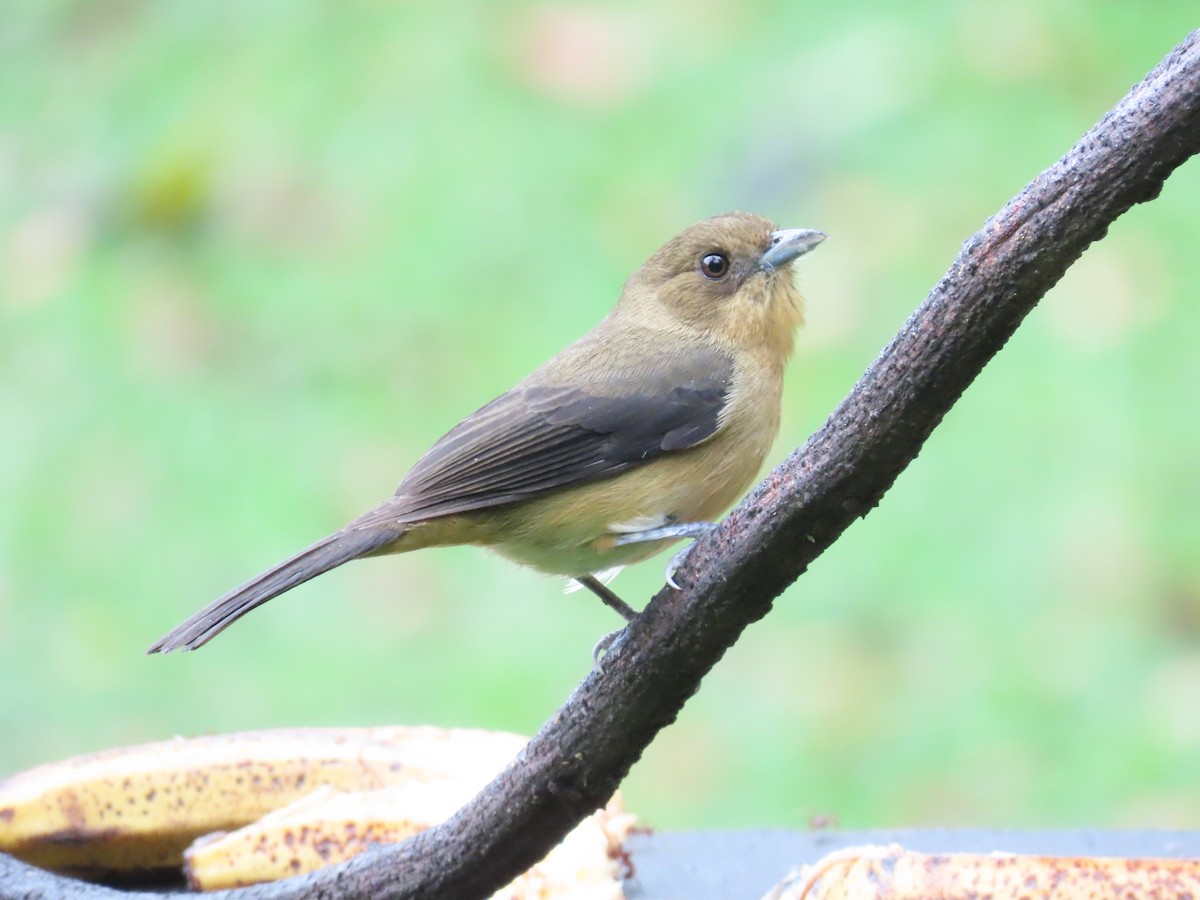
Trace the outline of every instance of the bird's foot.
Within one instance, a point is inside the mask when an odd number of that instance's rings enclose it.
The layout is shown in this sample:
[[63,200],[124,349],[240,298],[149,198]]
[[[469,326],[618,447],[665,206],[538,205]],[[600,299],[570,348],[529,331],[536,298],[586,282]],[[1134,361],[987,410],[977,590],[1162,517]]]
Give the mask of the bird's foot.
[[[707,534],[717,527],[714,523],[702,522],[668,524],[658,528],[624,534],[616,539],[615,546],[621,546],[629,544],[667,539],[676,539],[683,538],[695,540]],[[690,551],[692,546],[688,546],[675,553],[669,561],[665,571],[665,582],[675,590],[681,589],[674,579],[674,575]]]
[[675,590],[682,590],[681,586],[675,581],[674,576],[692,549],[692,544],[681,549],[672,555],[668,562],[664,572],[665,581],[668,586]]

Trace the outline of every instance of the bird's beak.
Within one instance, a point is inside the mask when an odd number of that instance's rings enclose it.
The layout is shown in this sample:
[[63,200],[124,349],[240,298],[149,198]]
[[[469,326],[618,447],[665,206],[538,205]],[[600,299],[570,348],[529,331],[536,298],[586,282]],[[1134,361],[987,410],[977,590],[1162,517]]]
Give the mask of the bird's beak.
[[820,231],[811,229],[782,229],[771,233],[769,246],[760,259],[760,269],[769,273],[781,267],[812,250],[827,238],[826,234]]

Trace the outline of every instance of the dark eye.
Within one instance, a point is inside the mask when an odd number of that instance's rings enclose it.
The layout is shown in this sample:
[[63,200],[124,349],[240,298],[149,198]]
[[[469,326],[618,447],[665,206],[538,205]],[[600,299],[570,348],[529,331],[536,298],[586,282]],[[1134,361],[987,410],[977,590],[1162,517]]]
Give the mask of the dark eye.
[[717,280],[723,278],[728,272],[730,268],[728,257],[720,253],[709,253],[702,257],[700,261],[700,268],[703,275],[710,279]]

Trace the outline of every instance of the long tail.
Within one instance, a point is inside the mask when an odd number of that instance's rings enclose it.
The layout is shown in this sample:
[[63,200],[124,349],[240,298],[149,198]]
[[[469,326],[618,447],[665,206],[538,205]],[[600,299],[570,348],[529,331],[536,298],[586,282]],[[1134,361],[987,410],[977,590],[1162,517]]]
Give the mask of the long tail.
[[392,528],[373,528],[342,531],[328,536],[221,597],[182,623],[152,645],[147,652],[154,653],[196,649],[206,643],[249,611],[300,584],[349,561],[369,554],[395,542],[404,532]]

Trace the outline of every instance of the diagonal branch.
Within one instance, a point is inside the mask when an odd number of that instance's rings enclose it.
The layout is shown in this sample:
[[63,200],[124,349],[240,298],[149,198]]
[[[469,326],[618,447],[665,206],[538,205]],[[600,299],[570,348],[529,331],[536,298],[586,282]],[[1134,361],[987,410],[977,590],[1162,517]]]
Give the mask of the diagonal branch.
[[[1172,171],[1200,149],[1200,33],[1191,34],[1058,162],[1039,176],[968,240],[944,277],[818,432],[775,471],[708,536],[698,542],[678,576],[684,591],[662,590],[610,649],[603,672],[592,672],[507,770],[451,820],[396,847],[376,850],[335,868],[288,881],[229,893],[230,900],[368,896],[380,898],[485,897],[539,859],[574,825],[605,802],[659,730],[673,721],[706,674],[746,627],[769,612],[774,599],[854,521],[873,508],[962,393],[1068,267],[1132,205],[1155,198]],[[0,899],[57,897],[78,886],[0,856]],[[134,895],[89,888],[70,895],[110,900]]]

